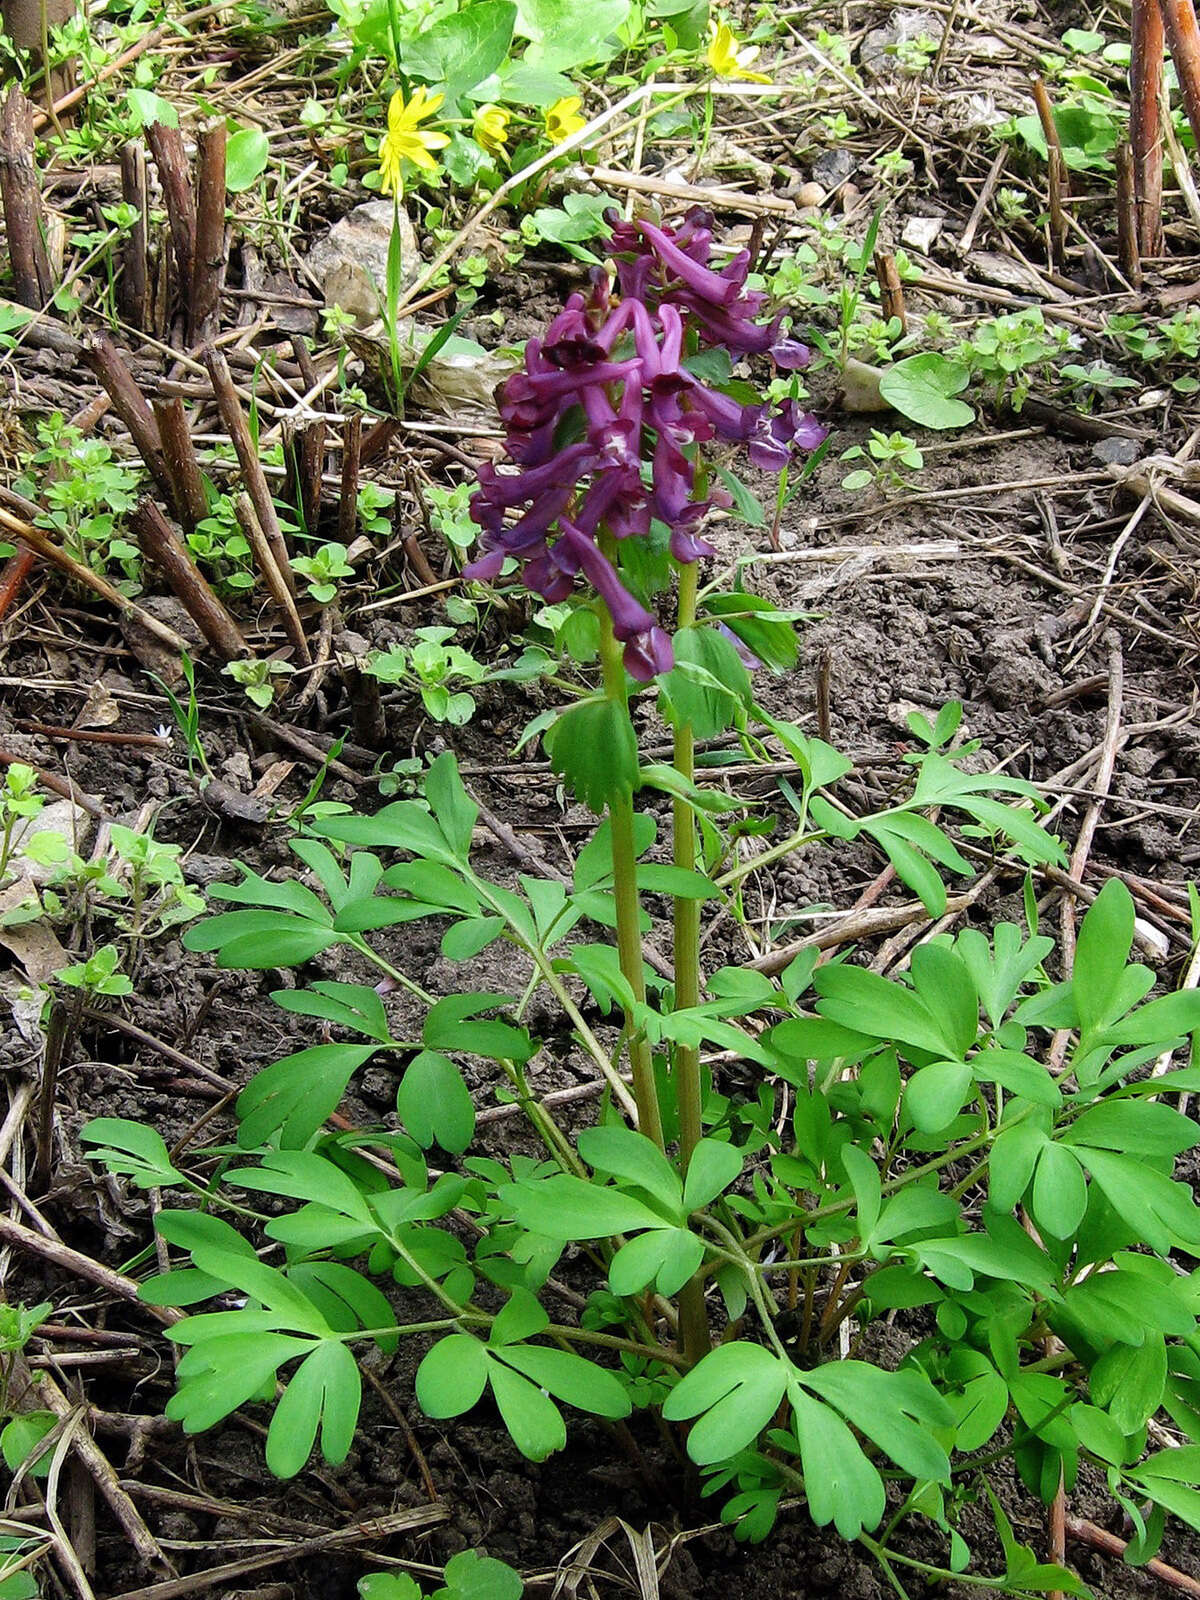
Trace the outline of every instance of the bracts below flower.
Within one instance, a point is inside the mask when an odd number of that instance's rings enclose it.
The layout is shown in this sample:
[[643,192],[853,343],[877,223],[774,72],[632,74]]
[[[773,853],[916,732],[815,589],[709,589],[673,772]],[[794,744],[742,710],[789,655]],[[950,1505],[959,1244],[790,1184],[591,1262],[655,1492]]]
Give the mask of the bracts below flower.
[[671,554],[683,564],[714,554],[700,529],[711,507],[731,504],[726,491],[709,486],[699,447],[718,441],[745,445],[751,465],[776,473],[821,442],[826,430],[792,399],[775,408],[742,402],[702,382],[689,369],[689,357],[705,349],[723,349],[732,360],[767,354],[784,371],[802,367],[810,357],[806,347],[780,333],[781,320],[761,321],[766,296],[746,288],[750,257],[743,251],[718,272],[711,265],[711,218],[695,209],[677,229],[609,219],[618,282],[597,268],[588,294],[576,293],[539,338],[527,343],[524,371],[513,375],[497,392],[513,473],[484,463],[470,512],[481,529],[481,554],[466,570],[468,577],[495,578],[509,556],[523,563],[525,585],[551,601],[564,599],[582,575],[610,612],[629,674],[643,682],[673,666],[672,643],[649,611],[627,591],[604,544],[649,535],[654,520],[669,530]]

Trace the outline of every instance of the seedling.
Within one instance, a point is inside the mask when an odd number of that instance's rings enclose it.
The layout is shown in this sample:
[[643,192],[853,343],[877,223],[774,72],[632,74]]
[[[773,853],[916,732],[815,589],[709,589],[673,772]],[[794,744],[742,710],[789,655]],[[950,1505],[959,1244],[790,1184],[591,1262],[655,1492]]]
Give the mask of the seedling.
[[469,721],[477,708],[470,688],[486,682],[525,681],[550,673],[554,664],[544,652],[528,648],[512,667],[493,669],[485,666],[454,641],[456,629],[441,625],[414,629],[415,643],[409,646],[394,644],[385,652],[374,653],[365,663],[363,670],[385,683],[403,686],[419,695],[425,711],[436,721],[458,726]]
[[277,695],[277,684],[272,680],[292,673],[295,669],[287,662],[266,658],[250,658],[245,660],[229,662],[221,670],[241,686],[247,698],[256,706],[264,710],[270,707]]
[[[54,1412],[36,1409],[16,1410],[19,1402],[13,1393],[13,1370],[15,1359],[23,1353],[39,1325],[46,1320],[52,1309],[49,1301],[33,1306],[0,1304],[0,1423],[0,1453],[10,1473],[15,1474],[23,1468],[33,1478],[45,1478],[51,1466],[49,1458],[28,1461],[60,1419]],[[25,1576],[15,1571],[0,1583],[0,1600],[8,1600],[3,1582],[15,1585],[10,1592],[13,1597],[37,1596],[37,1586],[20,1588]],[[20,1541],[13,1540],[0,1550],[0,1575],[4,1575],[7,1558],[22,1551]]]
[[354,567],[348,563],[346,545],[332,541],[321,546],[313,556],[292,557],[292,567],[308,579],[308,594],[321,605],[329,604],[337,597],[339,579],[354,576]]
[[911,438],[897,431],[889,435],[872,429],[866,448],[856,445],[842,452],[842,461],[863,460],[868,464],[849,472],[842,480],[842,487],[854,493],[873,488],[883,492],[911,487],[905,473],[922,470],[924,463],[923,455]]
[[129,977],[118,971],[120,956],[116,946],[105,945],[96,950],[86,961],[55,972],[54,976],[61,983],[84,992],[87,996],[122,996],[133,992],[133,983]]

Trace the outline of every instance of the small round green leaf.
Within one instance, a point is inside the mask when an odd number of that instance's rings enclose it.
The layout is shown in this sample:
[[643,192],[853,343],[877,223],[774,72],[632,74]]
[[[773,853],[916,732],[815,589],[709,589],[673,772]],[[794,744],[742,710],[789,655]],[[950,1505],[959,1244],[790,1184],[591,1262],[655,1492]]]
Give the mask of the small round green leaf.
[[919,425],[941,430],[966,426],[974,420],[975,412],[971,406],[955,398],[969,383],[967,367],[935,352],[923,352],[903,359],[885,370],[879,385],[881,395],[896,410],[909,420]]
[[485,1348],[478,1340],[467,1334],[450,1334],[434,1345],[422,1360],[415,1378],[416,1397],[423,1411],[430,1418],[441,1419],[459,1415],[471,1409],[479,1400],[487,1384],[489,1363]]
[[266,134],[257,128],[244,128],[229,136],[226,148],[226,182],[228,191],[233,194],[242,193],[253,185],[265,169],[269,156],[269,142]]

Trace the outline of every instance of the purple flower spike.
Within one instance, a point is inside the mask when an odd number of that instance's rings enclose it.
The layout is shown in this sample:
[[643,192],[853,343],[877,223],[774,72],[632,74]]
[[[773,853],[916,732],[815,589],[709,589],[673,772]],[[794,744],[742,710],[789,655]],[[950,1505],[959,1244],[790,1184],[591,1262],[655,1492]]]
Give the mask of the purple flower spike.
[[630,674],[643,683],[674,666],[671,641],[650,612],[629,592],[601,543],[648,536],[653,518],[667,525],[674,560],[688,564],[716,553],[700,531],[712,507],[732,504],[728,491],[697,476],[701,447],[715,440],[746,446],[752,464],[776,472],[824,439],[825,430],[792,399],[773,411],[760,404],[748,405],[698,381],[685,363],[698,348],[723,348],[733,360],[770,354],[779,370],[797,370],[809,362],[808,348],[780,332],[783,317],[762,321],[766,295],[746,288],[750,256],[742,250],[718,270],[712,263],[713,217],[696,208],[676,228],[609,218],[619,295],[605,270],[594,269],[587,292],[573,294],[540,338],[527,341],[524,367],[496,391],[513,473],[483,464],[470,513],[481,529],[480,554],[465,570],[466,577],[496,578],[509,556],[522,563],[525,586],[553,602],[565,599],[581,576],[607,607]]

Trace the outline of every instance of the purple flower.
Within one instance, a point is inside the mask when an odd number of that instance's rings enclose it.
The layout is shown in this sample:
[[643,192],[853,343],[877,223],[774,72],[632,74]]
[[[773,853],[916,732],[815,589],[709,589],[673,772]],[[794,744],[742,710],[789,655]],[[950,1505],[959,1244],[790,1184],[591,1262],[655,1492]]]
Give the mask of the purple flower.
[[748,445],[748,455],[752,464],[762,470],[773,472],[782,471],[798,453],[814,451],[825,439],[829,431],[810,414],[802,411],[797,400],[784,400],[776,412],[760,416]]
[[649,535],[653,518],[667,526],[673,558],[685,564],[715,554],[700,530],[712,506],[732,503],[723,487],[700,490],[697,469],[700,448],[715,439],[746,446],[752,464],[777,472],[798,452],[815,448],[826,432],[792,400],[773,411],[760,404],[748,405],[700,382],[685,366],[687,355],[698,347],[723,347],[733,359],[769,353],[778,368],[794,371],[810,359],[806,346],[779,333],[783,320],[761,321],[766,296],[746,288],[750,256],[743,250],[718,270],[711,264],[712,218],[696,208],[676,228],[610,219],[619,297],[605,271],[594,269],[587,292],[573,294],[539,339],[527,341],[524,367],[496,391],[513,473],[483,464],[470,513],[481,529],[480,554],[464,571],[467,577],[495,578],[510,555],[522,563],[526,587],[553,601],[565,598],[581,576],[608,608],[630,674],[644,682],[674,665],[671,641],[650,612],[629,591],[599,541],[606,535],[619,541]]

